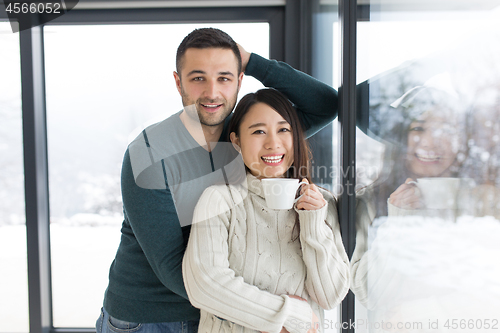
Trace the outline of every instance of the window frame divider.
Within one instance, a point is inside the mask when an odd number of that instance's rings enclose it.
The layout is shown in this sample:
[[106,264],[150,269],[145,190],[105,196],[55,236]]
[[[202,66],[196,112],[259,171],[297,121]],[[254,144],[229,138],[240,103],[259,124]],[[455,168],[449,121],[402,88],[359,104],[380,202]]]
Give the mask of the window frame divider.
[[[341,227],[343,242],[350,259],[354,250],[356,232],[355,228],[356,200],[355,192],[356,176],[356,104],[357,97],[356,90],[356,51],[357,33],[356,29],[357,19],[357,0],[339,0],[339,17],[341,37],[341,77],[339,91],[339,119],[340,165],[341,169],[339,182],[342,189],[339,199],[339,219]],[[341,333],[350,333],[355,331],[353,324],[355,320],[355,296],[350,290],[341,305]]]
[[[20,44],[22,101],[23,144],[25,191],[25,204],[27,243],[29,318],[30,333],[49,333],[52,327],[52,300],[51,277],[50,242],[50,224],[49,201],[47,143],[46,109],[43,40],[43,26],[37,26],[19,32]],[[39,18],[37,16],[33,16],[34,21]]]

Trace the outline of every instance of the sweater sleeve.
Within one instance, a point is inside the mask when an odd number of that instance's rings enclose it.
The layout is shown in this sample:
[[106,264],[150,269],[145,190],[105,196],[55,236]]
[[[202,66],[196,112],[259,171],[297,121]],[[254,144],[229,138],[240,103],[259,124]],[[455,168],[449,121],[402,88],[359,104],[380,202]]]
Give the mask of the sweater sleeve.
[[331,309],[338,305],[345,297],[349,289],[349,280],[350,276],[349,265],[349,260],[341,238],[335,199],[328,192],[322,192],[327,202],[325,206],[317,210],[295,210],[299,213],[300,233],[300,237],[304,262],[307,268],[306,281],[305,280],[307,290],[312,300],[325,309]]
[[275,88],[287,96],[290,101],[296,106],[298,115],[307,137],[312,136],[336,118],[338,111],[338,96],[337,91],[330,86],[318,80],[313,77],[295,69],[285,63],[266,59],[252,52],[244,74],[252,76],[261,82],[267,87]]
[[215,206],[226,212],[210,219],[197,219],[202,222],[193,224],[183,263],[183,273],[186,289],[191,303],[196,307],[237,324],[251,329],[273,333],[278,332],[284,327],[291,333],[305,333],[310,325],[312,317],[312,309],[307,302],[289,297],[285,295],[275,295],[247,283],[230,268],[228,258],[228,236],[231,214],[226,200],[221,192],[211,187],[206,190],[201,197],[195,209],[195,217],[211,216]]
[[121,182],[124,213],[133,233],[133,239],[138,242],[149,264],[161,283],[173,292],[187,299],[182,277],[182,260],[185,246],[182,229],[180,224],[169,188],[158,190],[146,189],[137,185],[133,174],[129,153],[127,149],[122,168]]
[[368,276],[369,266],[371,262],[370,257],[370,253],[368,250],[368,230],[375,217],[374,198],[370,191],[366,191],[366,193],[362,195],[357,195],[356,202],[356,246],[353,253],[350,266],[351,274],[351,289],[359,301],[366,306],[368,303]]

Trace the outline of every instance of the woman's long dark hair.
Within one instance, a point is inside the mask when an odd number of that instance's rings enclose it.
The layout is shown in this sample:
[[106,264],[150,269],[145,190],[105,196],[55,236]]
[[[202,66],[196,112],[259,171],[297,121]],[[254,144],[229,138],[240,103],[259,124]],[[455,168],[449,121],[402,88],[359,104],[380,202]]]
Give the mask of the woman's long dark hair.
[[253,93],[249,93],[242,98],[236,107],[229,125],[228,135],[233,132],[239,137],[240,131],[240,126],[244,118],[252,106],[258,103],[263,103],[269,106],[284,118],[291,126],[293,141],[293,163],[286,173],[286,178],[293,178],[301,180],[305,178],[311,183],[309,162],[311,159],[311,154],[308,143],[305,139],[304,133],[295,109],[292,104],[283,94],[276,90],[271,88],[266,88]]

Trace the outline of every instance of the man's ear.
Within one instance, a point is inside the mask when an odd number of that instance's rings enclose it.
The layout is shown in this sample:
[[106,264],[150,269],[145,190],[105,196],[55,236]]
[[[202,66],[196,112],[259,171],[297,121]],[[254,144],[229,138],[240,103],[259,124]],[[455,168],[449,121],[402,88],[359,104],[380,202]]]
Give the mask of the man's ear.
[[244,75],[244,74],[242,71],[239,75],[238,86],[238,93],[241,87],[242,82]]
[[181,85],[181,79],[179,74],[175,71],[174,70],[173,74],[175,81],[177,89],[180,95],[181,94],[182,96],[181,90],[182,92]]
[[237,151],[241,153],[240,143],[239,139],[236,134],[235,132],[231,132],[230,135],[230,141],[232,142],[233,146]]

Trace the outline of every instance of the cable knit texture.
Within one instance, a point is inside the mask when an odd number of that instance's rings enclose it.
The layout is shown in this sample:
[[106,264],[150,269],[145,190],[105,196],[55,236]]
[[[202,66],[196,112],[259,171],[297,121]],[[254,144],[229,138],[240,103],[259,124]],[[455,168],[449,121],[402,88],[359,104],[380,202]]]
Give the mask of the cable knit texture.
[[[279,332],[283,326],[291,333],[304,333],[311,327],[312,309],[322,323],[323,310],[335,307],[347,294],[349,287],[349,262],[341,240],[335,200],[329,192],[321,191],[328,204],[316,211],[299,211],[300,237],[292,237],[297,213],[293,210],[274,210],[267,208],[260,181],[248,173],[247,184],[236,186],[214,186],[207,189],[200,198],[194,213],[199,223],[193,224],[183,263],[183,276],[189,298],[193,305],[201,309],[199,332],[252,332],[256,331]],[[296,295],[308,300],[307,302],[286,296]]]

